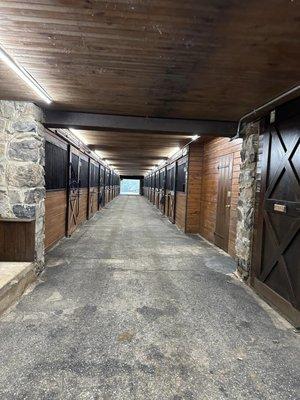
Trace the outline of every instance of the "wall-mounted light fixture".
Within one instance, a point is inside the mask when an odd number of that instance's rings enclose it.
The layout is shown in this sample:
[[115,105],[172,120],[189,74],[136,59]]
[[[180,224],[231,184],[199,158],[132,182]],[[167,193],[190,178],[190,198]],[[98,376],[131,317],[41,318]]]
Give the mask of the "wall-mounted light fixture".
[[19,64],[4,50],[2,46],[0,46],[0,59],[4,61],[6,65],[10,67],[19,77],[23,79],[26,84],[38,94],[40,98],[48,104],[50,104],[53,100],[43,88],[32,76],[26,69]]

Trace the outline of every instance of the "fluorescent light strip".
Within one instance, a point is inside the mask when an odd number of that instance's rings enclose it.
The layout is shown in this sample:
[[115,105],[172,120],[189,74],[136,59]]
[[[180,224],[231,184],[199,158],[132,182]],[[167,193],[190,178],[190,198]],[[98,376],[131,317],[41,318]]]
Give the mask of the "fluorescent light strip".
[[36,92],[42,100],[49,104],[53,101],[51,97],[48,94],[31,75],[25,68],[20,65],[0,46],[0,59],[4,61],[16,74],[26,82],[28,86]]

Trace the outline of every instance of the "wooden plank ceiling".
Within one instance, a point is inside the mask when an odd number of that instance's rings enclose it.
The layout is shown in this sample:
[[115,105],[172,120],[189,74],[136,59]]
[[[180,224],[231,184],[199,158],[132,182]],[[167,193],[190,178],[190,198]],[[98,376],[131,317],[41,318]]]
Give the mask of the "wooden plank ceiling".
[[[55,108],[127,115],[226,120],[236,120],[244,113],[299,81],[300,34],[299,29],[300,6],[298,1],[279,0],[275,1],[261,0],[238,1],[230,0],[164,0],[68,1],[29,0],[25,1],[0,1],[0,42],[37,80],[48,91],[55,101]],[[18,98],[18,86],[2,80],[0,88],[2,98]],[[27,99],[33,99],[32,93],[28,90]]]
[[[30,0],[26,1],[0,1],[0,43],[46,90],[55,101],[49,107],[56,109],[139,116],[236,121],[245,113],[298,83],[299,79],[300,31],[300,6],[298,1],[239,0],[132,0],[100,1],[58,0]],[[137,152],[136,157],[142,156],[146,150],[141,147],[142,142],[147,143],[149,156],[166,156],[169,149],[187,141],[177,136],[169,137],[122,135],[97,132],[98,141],[102,140],[102,152],[112,157],[123,156],[117,149],[123,147],[128,152]],[[34,93],[0,63],[0,98],[39,101]],[[145,166],[135,164],[134,173],[142,171]],[[88,133],[89,140],[95,141],[95,134]]]
[[157,132],[153,133],[149,133],[106,131],[84,131],[72,129],[72,133],[74,133],[111,166],[115,169],[122,175],[144,175],[166,158],[174,153],[179,148],[185,145],[190,139],[190,135],[176,133],[168,134]]

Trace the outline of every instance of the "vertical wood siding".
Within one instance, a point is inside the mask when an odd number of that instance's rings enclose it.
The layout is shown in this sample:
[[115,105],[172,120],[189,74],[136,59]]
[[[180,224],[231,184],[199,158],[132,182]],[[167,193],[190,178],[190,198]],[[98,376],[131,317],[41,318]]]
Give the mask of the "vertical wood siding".
[[233,165],[231,191],[231,201],[230,216],[229,237],[228,252],[231,256],[235,256],[235,242],[236,234],[237,212],[236,210],[237,206],[239,186],[238,184],[240,167],[240,154],[242,139],[235,140],[231,142],[228,138],[215,138],[203,142],[202,159],[202,185],[200,199],[200,209],[199,232],[203,237],[214,243],[214,234],[216,222],[218,187],[218,180],[219,174],[218,169],[218,165],[220,157],[226,155],[233,155]]
[[67,198],[67,194],[66,190],[56,190],[54,191],[47,191],[45,201],[45,249],[47,250],[51,247],[58,241],[65,236],[66,228],[66,220]]
[[177,226],[184,231],[185,231],[185,227],[186,209],[186,194],[183,192],[177,192],[176,195],[176,204],[175,217],[175,221]]
[[202,173],[203,151],[203,146],[201,142],[197,142],[190,145],[189,152],[188,179],[187,191],[188,191],[187,205],[186,226],[186,232],[191,233],[199,233],[200,211],[200,205],[202,185]]

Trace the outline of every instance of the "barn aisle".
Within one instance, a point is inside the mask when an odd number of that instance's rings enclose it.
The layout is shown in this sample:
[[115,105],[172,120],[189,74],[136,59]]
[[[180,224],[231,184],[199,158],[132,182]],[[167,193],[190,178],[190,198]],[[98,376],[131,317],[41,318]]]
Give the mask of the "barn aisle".
[[5,400],[80,399],[131,400],[258,399],[297,399],[300,350],[298,337],[291,327],[241,283],[231,275],[235,265],[230,257],[198,238],[184,235],[143,198],[135,196],[119,196],[104,210],[49,252],[45,271],[34,290],[25,295],[18,304],[0,319],[0,398]]

